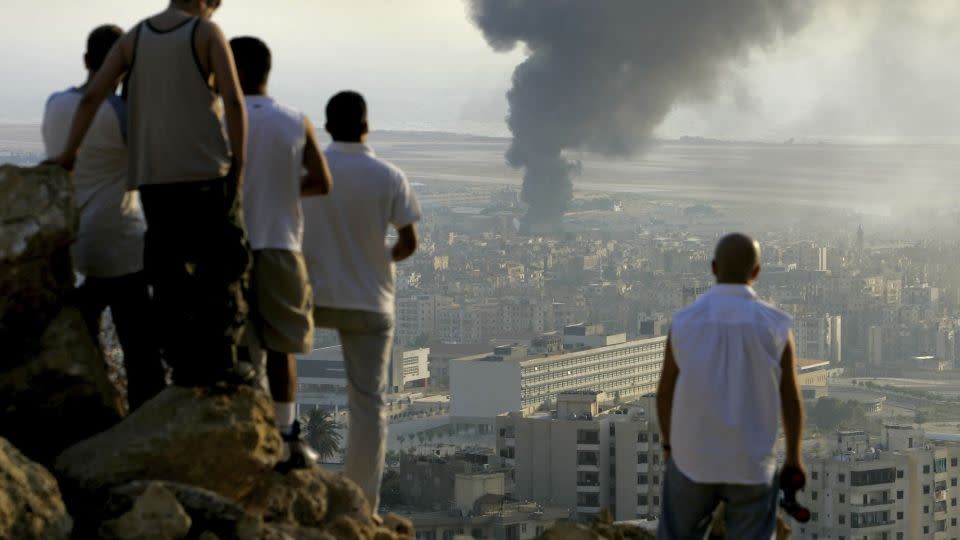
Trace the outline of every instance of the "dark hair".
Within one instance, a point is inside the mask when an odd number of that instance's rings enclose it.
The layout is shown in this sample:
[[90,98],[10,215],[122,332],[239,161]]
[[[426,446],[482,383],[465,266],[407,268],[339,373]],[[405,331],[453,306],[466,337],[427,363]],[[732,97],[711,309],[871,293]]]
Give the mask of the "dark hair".
[[328,102],[326,109],[326,126],[333,139],[351,142],[359,141],[364,133],[367,119],[367,105],[362,95],[354,91],[342,91],[333,96]]
[[93,71],[99,70],[102,66],[105,59],[110,50],[123,34],[123,30],[119,27],[115,25],[103,25],[94,29],[89,35],[87,39],[86,60],[88,68]]
[[245,92],[249,93],[255,91],[262,85],[266,83],[272,66],[272,56],[270,50],[264,42],[257,38],[248,36],[232,38],[230,44],[233,53],[241,84]]

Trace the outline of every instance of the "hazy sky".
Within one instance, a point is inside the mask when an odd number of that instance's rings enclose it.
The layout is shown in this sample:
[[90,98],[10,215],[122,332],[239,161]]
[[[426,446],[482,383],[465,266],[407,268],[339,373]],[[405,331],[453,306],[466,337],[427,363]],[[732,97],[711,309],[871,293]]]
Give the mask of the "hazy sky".
[[[736,138],[939,137],[960,137],[960,108],[956,100],[960,76],[955,60],[960,52],[960,0],[813,0],[818,6],[811,22],[799,34],[737,62],[716,95],[678,106],[658,131],[664,136],[695,135]],[[263,38],[274,51],[273,94],[320,120],[326,99],[338,89],[354,88],[369,96],[373,127],[505,134],[506,92],[514,66],[523,58],[523,49],[504,54],[493,52],[470,21],[461,0],[225,0],[215,19],[229,36],[252,34]],[[4,74],[0,121],[38,121],[47,93],[82,81],[82,48],[88,30],[107,21],[126,27],[165,6],[164,0],[0,0],[0,73]]]

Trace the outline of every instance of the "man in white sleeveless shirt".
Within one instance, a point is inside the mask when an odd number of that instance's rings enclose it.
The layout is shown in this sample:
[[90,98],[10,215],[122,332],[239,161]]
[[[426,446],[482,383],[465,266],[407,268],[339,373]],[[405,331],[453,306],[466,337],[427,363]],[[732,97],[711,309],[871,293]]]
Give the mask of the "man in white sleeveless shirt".
[[702,540],[718,503],[725,502],[725,517],[730,539],[769,539],[775,531],[778,493],[775,449],[778,433],[778,416],[782,416],[786,447],[785,466],[803,471],[800,449],[803,419],[802,401],[796,378],[791,316],[758,299],[751,285],[760,274],[760,250],[757,242],[742,234],[730,234],[719,241],[712,266],[718,283],[690,306],[674,314],[657,396],[658,415],[667,462],[663,490],[663,508],[657,538],[663,540]]
[[330,173],[309,119],[303,114],[278,103],[268,95],[268,79],[273,57],[265,43],[255,37],[238,37],[230,41],[244,94],[248,113],[248,155],[244,193],[244,218],[253,255],[251,278],[250,319],[257,342],[266,352],[266,370],[275,407],[277,425],[285,442],[285,453],[276,467],[280,470],[306,467],[316,462],[316,455],[302,439],[300,423],[295,418],[297,382],[295,353],[309,353],[313,347],[312,293],[302,252],[303,222],[300,195],[326,195],[332,187]]
[[[76,292],[75,300],[95,341],[99,338],[102,313],[109,306],[123,352],[129,407],[132,411],[165,387],[165,374],[154,337],[147,280],[143,268],[144,235],[146,226],[137,191],[128,189],[127,115],[125,102],[115,93],[109,95],[98,111],[79,151],[73,182],[77,207],[80,215],[77,237],[70,250],[74,269],[85,277]],[[89,36],[84,60],[88,73],[87,83],[51,95],[44,110],[42,133],[47,156],[56,157],[63,151],[73,117],[86,87],[100,69],[107,54],[123,33],[118,26],[106,25],[94,29]]]

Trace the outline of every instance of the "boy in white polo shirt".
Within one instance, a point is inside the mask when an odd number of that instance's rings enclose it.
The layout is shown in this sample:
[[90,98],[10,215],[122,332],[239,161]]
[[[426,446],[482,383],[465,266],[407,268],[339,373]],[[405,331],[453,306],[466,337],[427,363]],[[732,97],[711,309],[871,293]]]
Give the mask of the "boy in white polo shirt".
[[250,320],[258,341],[266,351],[269,388],[275,403],[276,420],[287,448],[285,456],[277,466],[281,470],[307,467],[316,461],[316,454],[303,442],[299,423],[295,418],[295,402],[297,386],[295,353],[311,352],[313,343],[312,294],[301,249],[303,233],[303,218],[300,200],[301,195],[326,195],[332,186],[330,173],[309,119],[303,114],[279,104],[267,94],[267,83],[272,61],[270,50],[260,39],[240,36],[230,42],[245,97],[248,114],[248,154],[244,196],[244,216],[253,255]]
[[[410,257],[417,248],[416,222],[420,220],[421,210],[409,183],[400,169],[378,158],[365,142],[368,131],[366,102],[360,94],[348,91],[339,93],[328,102],[326,128],[334,142],[325,150],[330,169],[337,180],[338,188],[330,197],[310,199],[304,203],[305,223],[304,253],[307,260],[316,307],[314,317],[317,326],[337,329],[341,341],[348,384],[349,427],[344,474],[362,488],[373,510],[377,511],[386,446],[387,426],[385,396],[394,327],[395,263]],[[391,246],[387,245],[387,232],[392,227],[397,231],[398,241]]]

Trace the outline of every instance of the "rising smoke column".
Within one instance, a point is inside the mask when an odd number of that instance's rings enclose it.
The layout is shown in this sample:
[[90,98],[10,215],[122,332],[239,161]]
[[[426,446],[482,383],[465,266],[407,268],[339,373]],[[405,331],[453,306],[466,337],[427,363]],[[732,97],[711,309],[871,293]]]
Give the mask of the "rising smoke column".
[[678,100],[709,98],[731,61],[741,57],[752,47],[765,45],[802,27],[811,15],[813,0],[468,0],[471,16],[495,51],[509,51],[522,42],[530,52],[528,58],[514,70],[512,88],[507,95],[510,109],[508,124],[514,138],[506,156],[511,167],[525,167],[523,198],[530,206],[530,222],[558,222],[572,197],[572,178],[580,165],[563,157],[563,150],[583,149],[611,156],[628,156],[643,149],[654,131]]

